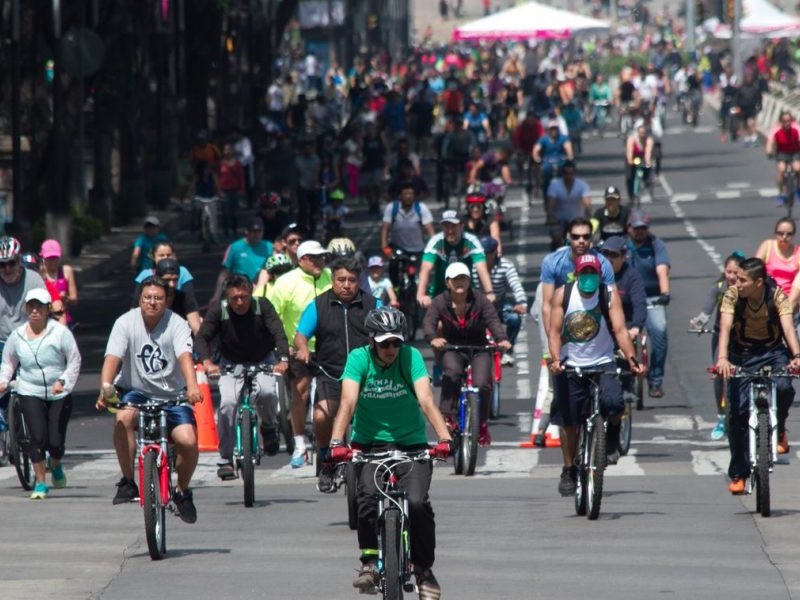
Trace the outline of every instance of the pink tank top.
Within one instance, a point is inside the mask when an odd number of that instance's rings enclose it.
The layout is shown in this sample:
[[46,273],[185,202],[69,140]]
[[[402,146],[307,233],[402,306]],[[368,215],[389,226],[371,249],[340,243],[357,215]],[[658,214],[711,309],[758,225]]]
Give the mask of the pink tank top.
[[770,244],[768,248],[765,263],[767,274],[772,277],[788,297],[791,291],[792,284],[800,268],[800,245],[795,245],[791,256],[785,260],[776,247],[776,240],[771,240]]

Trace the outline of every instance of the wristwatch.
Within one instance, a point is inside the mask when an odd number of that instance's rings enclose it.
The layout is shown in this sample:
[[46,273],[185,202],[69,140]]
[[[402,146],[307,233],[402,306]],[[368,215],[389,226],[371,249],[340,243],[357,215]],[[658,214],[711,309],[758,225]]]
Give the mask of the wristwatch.
[[289,360],[290,359],[286,356],[281,356],[280,358],[280,362],[288,362]]
[[797,354],[794,354],[792,358],[795,359],[796,359],[800,358],[800,353],[795,353]]

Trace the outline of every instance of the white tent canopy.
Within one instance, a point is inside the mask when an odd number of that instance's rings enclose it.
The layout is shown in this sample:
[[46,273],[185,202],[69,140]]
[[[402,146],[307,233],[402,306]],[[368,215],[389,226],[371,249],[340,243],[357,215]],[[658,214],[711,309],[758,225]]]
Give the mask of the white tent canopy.
[[558,9],[535,2],[530,2],[523,5],[493,14],[455,29],[452,36],[454,40],[518,40],[541,39],[567,39],[579,33],[606,32],[609,28],[609,23],[572,12]]
[[[743,35],[757,37],[773,37],[796,36],[800,31],[800,19],[782,11],[766,0],[742,0],[742,18],[740,22],[740,30]],[[717,24],[712,31],[715,37],[727,39],[732,36],[731,27],[727,24]]]

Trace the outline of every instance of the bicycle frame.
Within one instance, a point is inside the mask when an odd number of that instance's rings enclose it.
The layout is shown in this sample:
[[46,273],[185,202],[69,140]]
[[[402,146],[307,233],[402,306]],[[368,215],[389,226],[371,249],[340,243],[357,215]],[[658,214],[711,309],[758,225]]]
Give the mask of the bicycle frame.
[[[749,460],[752,473],[757,469],[757,451],[758,413],[766,409],[768,411],[770,443],[769,472],[771,473],[777,460],[777,445],[778,441],[777,418],[777,388],[769,378],[758,377],[749,383],[749,417],[748,422]],[[748,482],[748,495],[753,492],[755,477],[749,477]]]
[[[163,506],[169,506],[171,499],[171,467],[169,457],[169,441],[167,425],[167,415],[161,403],[149,403],[142,405],[129,405],[138,409],[138,424],[137,434],[139,489],[145,490],[144,457],[151,451],[156,452],[160,487],[160,500]],[[140,493],[139,501],[140,507],[144,507],[145,495]]]

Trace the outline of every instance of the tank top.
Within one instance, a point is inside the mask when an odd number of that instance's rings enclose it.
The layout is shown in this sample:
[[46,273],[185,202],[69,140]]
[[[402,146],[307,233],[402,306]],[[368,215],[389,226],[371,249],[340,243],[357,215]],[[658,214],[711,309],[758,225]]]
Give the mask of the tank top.
[[575,284],[572,288],[563,323],[561,359],[567,366],[589,367],[608,363],[614,361],[614,341],[599,305],[599,293],[595,293],[592,297],[583,298]]
[[[51,296],[54,300],[60,298],[63,293],[68,295],[69,285],[68,281],[63,272],[63,267],[59,266],[55,279],[50,279],[46,273],[44,276],[44,280],[49,284],[48,288],[52,285],[52,289],[57,292],[57,297],[54,298],[51,290]],[[65,305],[64,307],[67,323],[68,324],[72,323],[72,318]]]
[[787,296],[789,296],[794,279],[800,269],[800,245],[795,245],[792,254],[789,258],[784,259],[776,247],[777,241],[771,240],[767,248],[766,256],[764,260],[767,274],[773,278]]

